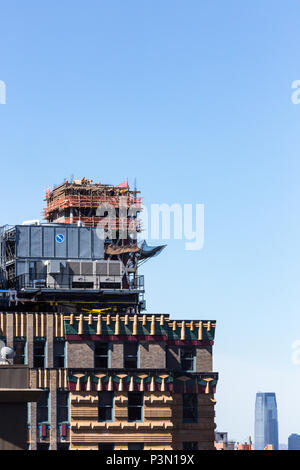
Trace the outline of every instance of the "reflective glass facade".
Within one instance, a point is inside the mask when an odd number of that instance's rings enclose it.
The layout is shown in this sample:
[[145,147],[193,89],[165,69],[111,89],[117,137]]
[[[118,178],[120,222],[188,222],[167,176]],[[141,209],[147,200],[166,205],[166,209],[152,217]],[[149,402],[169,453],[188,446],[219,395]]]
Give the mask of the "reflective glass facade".
[[255,450],[264,450],[267,444],[271,444],[274,446],[274,450],[278,450],[278,425],[277,408],[276,397],[275,393],[265,393],[259,392],[256,394],[255,413]]

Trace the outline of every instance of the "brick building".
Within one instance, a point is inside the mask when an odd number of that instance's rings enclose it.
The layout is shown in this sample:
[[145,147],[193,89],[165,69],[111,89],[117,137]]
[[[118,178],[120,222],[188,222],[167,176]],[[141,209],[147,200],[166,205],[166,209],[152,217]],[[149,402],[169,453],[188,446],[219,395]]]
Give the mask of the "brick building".
[[[43,225],[3,229],[1,240],[1,288],[0,339],[16,350],[15,363],[29,365],[31,388],[43,388],[46,392],[38,403],[32,403],[28,409],[28,445],[30,449],[111,450],[143,449],[147,450],[214,449],[214,396],[218,375],[212,370],[212,352],[216,323],[212,320],[172,320],[168,315],[144,313],[143,285],[137,284],[139,262],[150,257],[158,249],[138,245],[129,238],[123,242],[107,240],[94,255],[96,239],[93,233],[93,216],[85,210],[72,209],[71,216],[90,218],[86,228],[70,224],[66,227],[65,215],[61,225],[57,222]],[[69,192],[65,203],[66,191],[74,187],[68,183],[60,192],[58,203],[51,192],[46,196],[59,214],[60,204],[65,208],[70,202]],[[80,185],[84,188],[86,198],[92,182],[77,183],[75,204],[80,204]],[[122,196],[131,197],[128,186],[122,184]],[[113,196],[115,188],[104,187],[103,191]],[[74,255],[74,240],[78,240],[78,250]],[[114,263],[112,273],[109,263]]]

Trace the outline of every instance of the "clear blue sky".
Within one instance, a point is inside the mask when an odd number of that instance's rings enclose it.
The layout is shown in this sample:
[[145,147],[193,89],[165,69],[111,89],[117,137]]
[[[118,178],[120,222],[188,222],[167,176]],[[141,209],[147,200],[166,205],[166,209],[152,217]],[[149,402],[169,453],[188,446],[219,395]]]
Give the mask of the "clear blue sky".
[[164,253],[145,265],[148,312],[170,312],[174,318],[217,319],[214,369],[220,373],[217,396],[216,419],[219,430],[228,431],[231,437],[242,440],[253,434],[255,391],[275,391],[278,399],[280,442],[286,442],[290,432],[300,433],[300,366],[291,364],[292,342],[300,338],[299,293],[300,248],[299,199],[300,106],[291,103],[291,82],[300,78],[300,6],[298,0],[228,0],[100,1],[32,1],[0,1],[0,77],[7,85],[7,105],[0,105],[0,153],[1,157],[0,224],[12,224],[41,217],[43,190],[73,175],[118,184],[128,177],[132,184],[135,177],[147,203],[205,203],[205,245],[200,252],[186,252],[182,241],[171,241]]

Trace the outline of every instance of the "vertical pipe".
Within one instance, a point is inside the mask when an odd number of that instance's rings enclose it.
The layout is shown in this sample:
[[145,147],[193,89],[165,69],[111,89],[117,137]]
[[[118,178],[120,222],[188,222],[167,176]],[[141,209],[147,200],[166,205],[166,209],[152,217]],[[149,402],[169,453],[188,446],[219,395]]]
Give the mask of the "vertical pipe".
[[67,371],[68,370],[64,369],[64,388],[67,389]]
[[63,337],[64,335],[64,315],[62,314],[60,314],[60,337]]
[[0,321],[1,335],[4,336],[5,336],[4,327],[4,315],[5,314],[1,313]]
[[25,336],[24,325],[24,315],[25,314],[21,313],[21,336],[23,337]]
[[19,334],[18,321],[18,313],[15,313],[14,317],[15,323],[15,336],[17,336],[18,338]]
[[48,376],[48,372],[47,369],[44,369],[44,388],[47,388],[48,384],[48,379],[47,381]]
[[44,320],[44,315],[43,312],[40,316],[41,326],[41,335],[42,337],[46,336],[44,334],[44,324],[45,318]]
[[39,314],[35,314],[35,336],[38,337],[39,335]]
[[58,334],[58,315],[59,314],[55,313],[55,337],[56,337],[60,336]]

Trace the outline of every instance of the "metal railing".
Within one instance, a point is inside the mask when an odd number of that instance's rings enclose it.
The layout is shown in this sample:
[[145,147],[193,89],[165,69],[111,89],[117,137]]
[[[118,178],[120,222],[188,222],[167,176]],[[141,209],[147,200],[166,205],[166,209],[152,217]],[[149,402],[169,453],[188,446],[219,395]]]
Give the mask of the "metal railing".
[[144,276],[140,275],[130,278],[119,276],[91,275],[70,274],[57,274],[53,275],[34,272],[34,273],[18,275],[15,279],[15,287],[17,291],[27,289],[62,289],[101,290],[144,290]]

